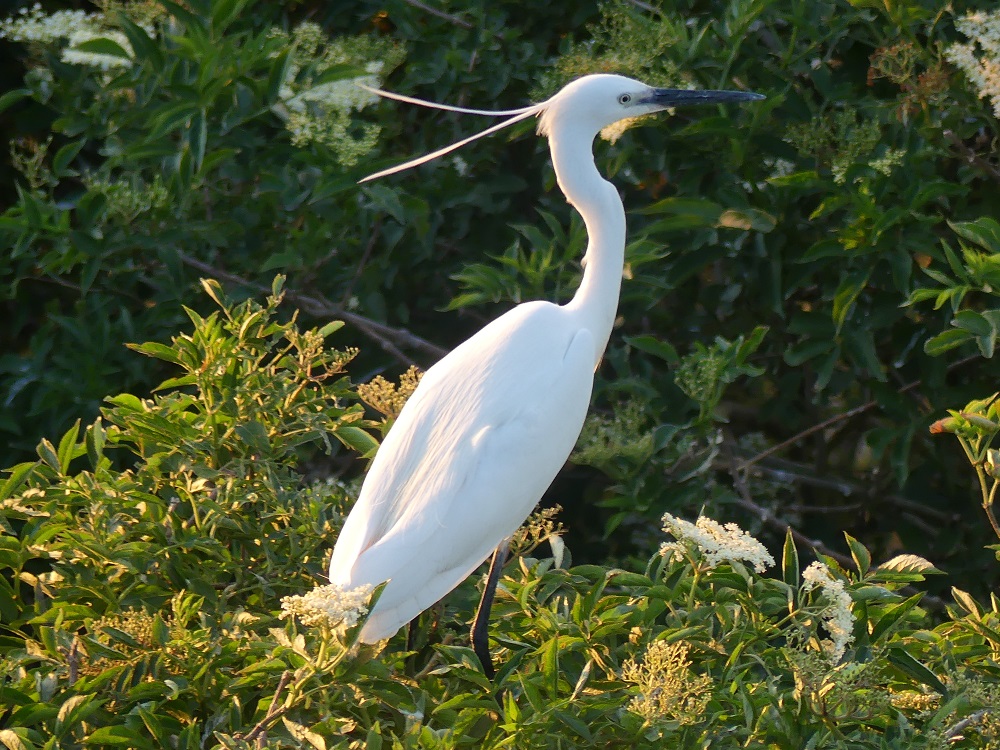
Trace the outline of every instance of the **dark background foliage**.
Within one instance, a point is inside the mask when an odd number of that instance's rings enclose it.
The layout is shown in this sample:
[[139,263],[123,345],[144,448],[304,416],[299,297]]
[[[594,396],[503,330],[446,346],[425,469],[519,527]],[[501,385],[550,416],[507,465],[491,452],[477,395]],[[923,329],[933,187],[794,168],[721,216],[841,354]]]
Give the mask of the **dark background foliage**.
[[[624,194],[632,240],[618,326],[598,378],[594,409],[608,419],[591,425],[610,453],[569,466],[550,496],[565,507],[570,544],[580,559],[623,558],[648,546],[650,522],[666,510],[692,513],[704,504],[778,539],[784,523],[842,553],[839,531],[846,529],[885,556],[898,551],[920,552],[978,592],[997,584],[992,555],[977,552],[990,537],[963,457],[955,445],[929,435],[926,427],[950,408],[993,391],[992,367],[970,344],[932,357],[923,344],[949,326],[951,309],[904,305],[914,290],[931,283],[921,269],[945,264],[942,244],[959,246],[948,224],[996,214],[996,172],[989,149],[996,127],[988,107],[941,55],[943,46],[959,40],[951,15],[934,2],[671,3],[663,16],[637,3],[527,7],[515,2],[480,2],[436,12],[401,0],[387,3],[257,3],[157,72],[154,60],[127,73],[111,89],[140,88],[134,107],[101,92],[88,72],[35,49],[58,74],[51,93],[42,95],[27,47],[3,43],[5,87],[32,90],[5,110],[4,134],[49,145],[50,182],[33,189],[5,163],[0,358],[0,420],[10,465],[78,418],[91,419],[108,393],[146,391],[168,371],[126,350],[124,341],[167,340],[183,323],[182,305],[205,305],[193,291],[200,276],[220,276],[236,295],[259,295],[277,271],[287,275],[291,301],[320,318],[348,314],[347,341],[360,347],[355,380],[423,365],[517,301],[539,296],[567,300],[577,277],[583,230],[555,186],[544,143],[524,124],[423,168],[358,188],[359,176],[474,132],[481,120],[386,102],[360,116],[382,127],[378,150],[350,166],[324,146],[295,147],[268,106],[270,65],[261,34],[270,26],[314,20],[333,36],[367,34],[405,47],[405,58],[385,86],[428,99],[487,108],[513,108],[545,94],[581,70],[618,70],[656,81],[762,91],[768,100],[742,109],[679,112],[633,129],[613,144],[597,143],[598,161]],[[166,203],[127,217],[81,180],[85,173],[166,185]],[[727,368],[713,340],[748,338],[759,324],[768,331],[749,360],[756,377]],[[650,454],[615,458],[615,416],[639,403],[630,430],[654,436]],[[704,384],[734,380],[708,412],[676,382],[679,371]],[[359,473],[359,462],[336,459],[316,471]]]

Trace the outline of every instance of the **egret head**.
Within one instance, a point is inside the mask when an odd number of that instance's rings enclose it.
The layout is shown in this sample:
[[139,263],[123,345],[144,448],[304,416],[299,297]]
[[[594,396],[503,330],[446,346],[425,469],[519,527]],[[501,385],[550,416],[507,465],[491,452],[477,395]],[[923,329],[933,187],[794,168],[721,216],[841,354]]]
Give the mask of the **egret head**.
[[573,81],[540,106],[538,133],[550,137],[563,128],[573,128],[590,138],[616,122],[658,112],[675,106],[750,101],[764,99],[762,95],[749,92],[692,90],[656,88],[623,76],[610,74],[593,74]]
[[439,104],[358,85],[381,96],[426,107],[471,114],[507,117],[504,121],[434,152],[363,178],[363,182],[399,172],[424,163],[455,150],[468,143],[532,116],[539,117],[538,133],[550,137],[570,131],[591,139],[607,127],[619,121],[685,105],[756,101],[766,97],[752,92],[672,89],[655,88],[623,76],[610,74],[593,74],[578,79],[567,85],[548,100],[516,110],[485,111]]

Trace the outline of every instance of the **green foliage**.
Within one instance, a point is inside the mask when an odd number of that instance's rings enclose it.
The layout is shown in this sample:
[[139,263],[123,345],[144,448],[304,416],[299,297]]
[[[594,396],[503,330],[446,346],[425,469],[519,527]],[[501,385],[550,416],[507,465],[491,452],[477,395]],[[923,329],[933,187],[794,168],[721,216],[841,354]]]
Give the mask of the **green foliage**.
[[[101,746],[220,748],[283,747],[553,747],[565,744],[606,747],[744,747],[749,741],[785,747],[980,747],[996,738],[997,652],[1000,647],[1000,601],[987,609],[958,589],[948,622],[932,630],[918,595],[900,591],[939,571],[923,558],[906,554],[875,567],[866,548],[848,536],[858,570],[852,573],[826,557],[801,572],[792,536],[786,537],[780,579],[761,575],[774,562],[759,543],[731,524],[668,522],[675,541],[664,545],[641,573],[592,565],[561,568],[551,559],[519,556],[506,567],[494,618],[495,651],[504,664],[493,687],[484,677],[471,650],[453,642],[475,599],[465,585],[416,630],[416,652],[403,651],[403,634],[378,647],[351,647],[358,629],[303,628],[277,611],[282,599],[314,582],[350,499],[336,484],[302,485],[290,447],[323,443],[310,429],[319,418],[337,438],[357,428],[357,409],[336,406],[352,394],[340,370],[349,355],[321,347],[325,332],[276,323],[277,293],[264,305],[226,303],[208,318],[192,315],[193,333],[136,349],[179,365],[183,373],[151,401],[118,395],[81,439],[76,427],[55,445],[39,445],[39,461],[14,467],[0,491],[0,609],[3,613],[0,741],[12,748]],[[545,513],[526,529],[534,543],[557,528]],[[108,452],[128,452],[134,468],[115,470]]]
[[[0,743],[10,746],[338,747],[571,746],[986,747],[996,742],[997,631],[996,562],[981,548],[994,535],[970,493],[992,511],[995,460],[992,356],[998,339],[996,100],[990,76],[992,8],[989,3],[705,1],[527,6],[514,0],[426,3],[124,2],[68,13],[29,42],[5,25],[2,54],[22,60],[23,75],[4,74],[0,105],[11,146],[0,224],[0,431],[8,448],[0,540],[0,645],[3,655]],[[608,69],[668,85],[761,90],[768,100],[747,107],[673,112],[596,143],[597,162],[619,188],[631,214],[619,321],[597,378],[594,409],[571,468],[554,490],[574,553],[593,564],[565,568],[522,556],[508,565],[494,626],[504,694],[498,706],[461,637],[475,593],[468,583],[417,628],[415,652],[348,653],[338,638],[279,619],[280,601],[315,582],[362,463],[342,460],[341,447],[370,456],[404,396],[377,381],[368,402],[388,419],[369,425],[342,368],[358,346],[357,372],[398,376],[522,299],[567,300],[580,275],[584,228],[553,184],[545,148],[527,123],[411,173],[357,188],[357,177],[456,140],[479,127],[466,117],[383,103],[347,86],[352,79],[439,101],[504,110],[548,94],[574,75]],[[788,525],[859,569],[850,574],[823,558],[853,600],[854,642],[839,665],[824,658],[823,580],[804,590],[809,550],[785,543],[781,582],[729,564],[706,570],[698,557],[642,564],[662,541],[655,519],[701,510],[740,522],[776,550]],[[287,276],[287,297],[320,321],[311,334],[276,316],[275,302],[217,305],[196,290],[203,275],[265,293],[276,270]],[[924,557],[949,570],[950,611],[929,617],[908,589],[927,569]],[[658,689],[683,698],[705,718],[657,714]],[[926,431],[947,409],[965,456]],[[319,348],[335,317],[341,355]],[[339,479],[314,486],[300,478],[306,460],[312,473]],[[35,23],[54,14],[34,9],[20,15]]]

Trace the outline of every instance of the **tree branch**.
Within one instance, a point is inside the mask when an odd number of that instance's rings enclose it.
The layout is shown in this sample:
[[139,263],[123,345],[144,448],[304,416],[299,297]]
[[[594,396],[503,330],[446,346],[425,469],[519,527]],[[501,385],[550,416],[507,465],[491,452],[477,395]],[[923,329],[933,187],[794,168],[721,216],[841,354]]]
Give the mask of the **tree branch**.
[[287,710],[283,707],[277,708],[279,696],[291,680],[293,675],[292,671],[286,670],[282,674],[266,714],[251,730],[246,736],[241,739],[249,743],[251,740],[259,739],[258,746],[263,747],[266,740],[266,732],[268,727],[273,721],[281,716]]
[[469,29],[473,28],[473,24],[455,16],[436,9],[427,5],[419,0],[404,0],[408,5],[450,22],[461,27]]
[[[313,317],[333,317],[342,319],[376,342],[382,349],[407,366],[418,364],[399,348],[403,346],[414,349],[437,359],[445,355],[446,350],[402,328],[395,328],[378,322],[356,313],[351,312],[325,299],[308,295],[290,290],[285,291],[287,298]],[[271,292],[269,287],[252,281],[236,274],[223,270],[192,257],[182,252],[178,252],[179,259],[185,264],[214,278],[267,293]]]
[[963,157],[968,163],[975,166],[988,175],[994,180],[1000,182],[1000,170],[995,166],[984,159],[974,150],[966,145],[952,130],[944,130],[942,134]]
[[[880,403],[874,399],[847,411],[833,416],[800,432],[785,440],[743,461],[737,469],[744,470],[766,458],[795,444],[803,439],[838,423],[852,418],[877,407]],[[951,364],[946,368],[949,373],[955,369],[976,360],[981,359],[979,354],[966,357]],[[896,392],[903,394],[915,389],[922,385],[923,380],[915,380],[899,388]]]

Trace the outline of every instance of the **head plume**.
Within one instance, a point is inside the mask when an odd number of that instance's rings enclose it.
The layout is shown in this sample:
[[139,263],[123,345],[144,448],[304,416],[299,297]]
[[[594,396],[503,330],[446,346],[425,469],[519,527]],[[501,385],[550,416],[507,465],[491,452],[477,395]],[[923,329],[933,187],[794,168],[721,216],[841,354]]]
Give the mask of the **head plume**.
[[447,154],[473,141],[503,129],[515,123],[543,112],[548,101],[513,110],[481,110],[442,104],[372,88],[361,84],[356,84],[373,93],[386,98],[430,108],[467,114],[497,117],[506,117],[507,119],[480,132],[425,155],[398,165],[369,175],[358,181],[362,183],[410,169]]

